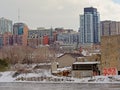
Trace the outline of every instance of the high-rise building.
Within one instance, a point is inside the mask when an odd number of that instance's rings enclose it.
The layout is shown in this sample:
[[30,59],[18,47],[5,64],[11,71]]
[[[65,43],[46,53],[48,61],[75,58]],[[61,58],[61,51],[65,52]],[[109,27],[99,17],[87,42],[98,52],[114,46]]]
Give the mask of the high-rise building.
[[101,27],[100,25],[101,32],[102,37],[103,36],[116,35],[120,34],[120,22],[113,21],[107,20],[105,21],[101,21]]
[[95,44],[100,42],[100,17],[99,13],[98,13],[96,8],[90,7],[86,7],[88,8],[84,8],[84,14],[82,15],[80,15],[80,26],[79,30],[80,34],[80,43],[83,44]]
[[13,25],[12,26],[12,21],[4,18],[2,18],[4,17],[0,18],[0,34],[5,34],[3,33],[8,32],[12,33]]
[[22,23],[15,23],[13,26],[13,44],[15,44],[25,46],[27,45],[28,31],[28,26],[26,24]]

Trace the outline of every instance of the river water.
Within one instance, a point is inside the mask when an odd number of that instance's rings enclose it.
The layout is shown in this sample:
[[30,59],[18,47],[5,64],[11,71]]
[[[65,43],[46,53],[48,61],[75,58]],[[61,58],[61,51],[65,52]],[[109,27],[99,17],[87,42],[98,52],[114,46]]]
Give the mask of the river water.
[[92,84],[87,84],[73,83],[28,83],[24,82],[20,83],[16,82],[18,83],[0,83],[0,90],[120,90],[120,84],[102,84],[104,83],[98,84],[94,84],[90,83]]

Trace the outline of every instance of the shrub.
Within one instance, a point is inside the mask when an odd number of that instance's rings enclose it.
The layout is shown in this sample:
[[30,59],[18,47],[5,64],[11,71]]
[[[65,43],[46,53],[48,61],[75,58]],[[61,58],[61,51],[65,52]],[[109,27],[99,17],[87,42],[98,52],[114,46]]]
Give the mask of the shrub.
[[9,63],[8,59],[0,59],[0,71],[4,71],[8,68],[9,64]]

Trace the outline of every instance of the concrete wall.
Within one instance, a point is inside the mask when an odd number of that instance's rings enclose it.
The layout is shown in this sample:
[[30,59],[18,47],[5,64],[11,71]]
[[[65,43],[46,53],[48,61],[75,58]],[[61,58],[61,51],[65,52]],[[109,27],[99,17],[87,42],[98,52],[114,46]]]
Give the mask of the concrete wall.
[[57,72],[57,67],[58,63],[56,62],[52,62],[51,65],[51,72],[53,73]]
[[60,68],[72,66],[72,64],[77,60],[69,54],[66,54],[62,56],[58,58],[57,57],[57,61],[58,63]]
[[72,77],[80,78],[87,77],[91,77],[93,74],[92,70],[73,70],[72,73]]
[[120,35],[116,35],[112,36],[103,36],[101,40],[101,70],[103,71],[104,68],[108,68],[112,67],[117,68],[118,71],[120,71]]

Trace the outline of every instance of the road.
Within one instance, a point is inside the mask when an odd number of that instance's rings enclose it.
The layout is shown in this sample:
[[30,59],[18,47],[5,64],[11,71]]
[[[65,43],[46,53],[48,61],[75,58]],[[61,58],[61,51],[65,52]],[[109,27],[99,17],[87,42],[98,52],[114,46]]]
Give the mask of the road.
[[29,83],[23,82],[21,83],[0,83],[0,90],[120,90],[120,84],[102,84],[104,83],[98,84],[87,84],[73,83]]

